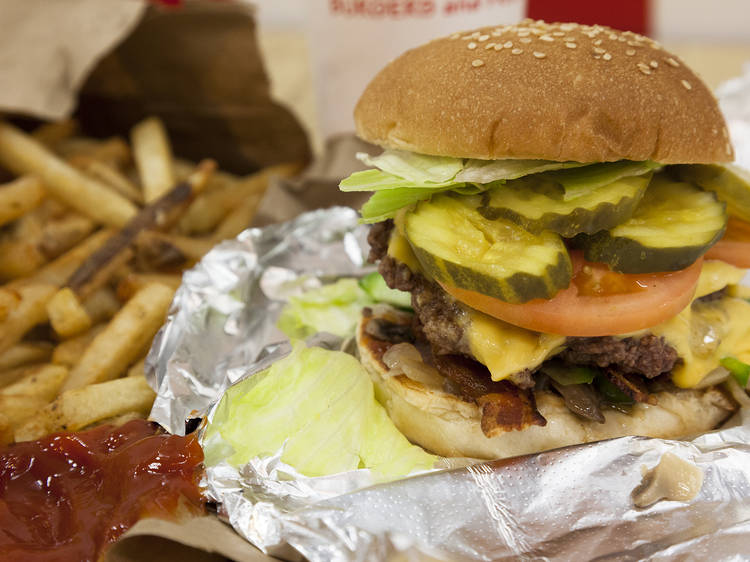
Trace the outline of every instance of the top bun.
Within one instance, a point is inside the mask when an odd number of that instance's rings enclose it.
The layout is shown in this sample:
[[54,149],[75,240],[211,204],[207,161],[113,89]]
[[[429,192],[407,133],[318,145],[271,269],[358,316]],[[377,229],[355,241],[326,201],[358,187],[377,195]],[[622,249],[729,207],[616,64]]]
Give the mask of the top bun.
[[355,109],[355,123],[359,137],[386,148],[402,149],[425,154],[484,159],[542,159],[558,161],[596,162],[621,160],[653,160],[664,164],[725,162],[734,158],[725,123],[710,89],[681,61],[649,38],[600,26],[526,21],[518,25],[480,28],[433,41],[406,52],[386,66],[366,88]]

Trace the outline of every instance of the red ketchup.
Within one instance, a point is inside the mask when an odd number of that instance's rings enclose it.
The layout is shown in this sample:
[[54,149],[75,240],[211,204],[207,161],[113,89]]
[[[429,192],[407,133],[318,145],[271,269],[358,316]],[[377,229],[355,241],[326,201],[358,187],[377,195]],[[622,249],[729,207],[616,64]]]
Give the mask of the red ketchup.
[[155,424],[141,420],[134,420],[119,427],[105,426],[82,432],[53,434],[37,441],[17,443],[0,448],[0,561],[95,561],[107,545],[114,541],[140,518],[148,516],[174,518],[178,504],[197,514],[202,512],[204,505],[198,485],[201,476],[203,454],[195,436],[180,437],[166,434]]

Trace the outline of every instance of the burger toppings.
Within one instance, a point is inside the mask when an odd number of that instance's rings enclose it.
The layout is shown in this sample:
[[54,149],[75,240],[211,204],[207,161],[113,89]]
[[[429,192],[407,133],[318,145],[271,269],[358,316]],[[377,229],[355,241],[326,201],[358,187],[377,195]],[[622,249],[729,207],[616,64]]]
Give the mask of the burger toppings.
[[414,212],[407,213],[404,222],[404,232],[422,267],[431,277],[440,283],[478,292],[506,302],[520,303],[539,298],[551,298],[559,290],[569,285],[572,270],[568,254],[561,238],[550,230],[535,235],[506,220],[487,220],[473,207],[470,199],[441,194],[419,204]]
[[713,193],[704,191],[689,183],[675,182],[662,175],[656,175],[650,184],[641,202],[629,219],[609,230],[603,230],[581,241],[586,259],[591,261],[607,263],[613,270],[625,273],[645,273],[681,270],[691,265],[722,237],[727,224],[725,204],[718,201]]

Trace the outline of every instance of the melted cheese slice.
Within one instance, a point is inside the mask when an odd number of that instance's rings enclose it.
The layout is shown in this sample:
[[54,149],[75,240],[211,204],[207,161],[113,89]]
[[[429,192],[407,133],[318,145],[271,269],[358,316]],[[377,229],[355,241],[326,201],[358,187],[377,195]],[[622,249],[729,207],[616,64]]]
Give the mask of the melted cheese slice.
[[493,381],[501,380],[526,369],[534,369],[549,357],[558,353],[564,348],[565,336],[535,332],[506,323],[479,312],[471,310],[469,314],[467,333],[470,349],[475,358],[485,365],[490,372]]

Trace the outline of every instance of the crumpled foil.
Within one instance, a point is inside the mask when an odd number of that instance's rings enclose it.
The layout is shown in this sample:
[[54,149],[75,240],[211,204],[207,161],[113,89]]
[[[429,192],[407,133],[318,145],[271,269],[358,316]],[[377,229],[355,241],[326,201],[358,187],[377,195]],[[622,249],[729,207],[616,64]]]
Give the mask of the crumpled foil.
[[[320,478],[304,477],[280,461],[280,455],[256,459],[238,470],[225,464],[208,468],[205,480],[209,496],[221,504],[221,515],[256,546],[271,552],[281,544],[291,545],[310,560],[385,560],[397,553],[425,553],[439,559],[463,560],[544,559],[553,560],[675,558],[729,560],[750,551],[750,423],[683,442],[632,437],[567,448],[519,458],[433,472],[374,486],[367,469]],[[227,386],[259,370],[289,351],[282,335],[274,327],[279,310],[290,293],[340,276],[360,274],[366,267],[366,228],[358,224],[356,212],[345,207],[308,213],[289,223],[245,231],[237,240],[221,244],[183,279],[167,323],[156,339],[149,357],[152,381],[158,393],[151,417],[175,433],[184,433],[186,418],[208,414]],[[635,508],[631,494],[642,481],[642,467],[653,468],[668,451],[699,466],[705,478],[699,494],[689,502],[661,501],[646,509]],[[332,336],[320,335],[315,343],[334,349],[342,342]]]
[[[745,411],[739,425],[686,441],[628,437],[454,469],[438,470],[375,486],[367,469],[318,478],[303,477],[280,460],[281,454],[255,459],[239,469],[224,464],[206,469],[205,483],[209,496],[220,504],[220,513],[240,534],[267,553],[291,546],[311,561],[420,560],[430,557],[443,560],[750,560],[750,419]],[[158,395],[150,416],[174,433],[183,434],[187,418],[212,415],[212,408],[229,385],[258,371],[290,350],[274,324],[288,295],[340,277],[368,272],[366,227],[358,224],[356,212],[345,207],[310,212],[291,222],[248,231],[211,251],[195,268],[185,274],[167,322],[155,340],[148,359],[150,381]],[[644,509],[634,506],[633,494],[647,469],[655,467],[667,451],[699,467],[704,476],[701,489],[691,501],[660,501]],[[719,91],[740,163],[750,168],[750,66],[744,76],[724,85]],[[321,333],[313,343],[334,349],[342,343],[336,338]]]

